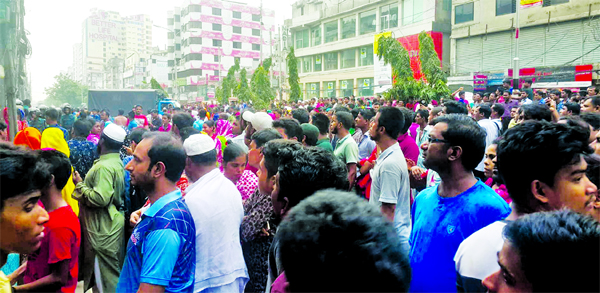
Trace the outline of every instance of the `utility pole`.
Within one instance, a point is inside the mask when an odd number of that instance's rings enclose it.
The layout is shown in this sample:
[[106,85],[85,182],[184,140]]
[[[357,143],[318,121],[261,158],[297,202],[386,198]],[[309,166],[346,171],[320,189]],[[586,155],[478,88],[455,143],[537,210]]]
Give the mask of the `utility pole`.
[[279,26],[278,29],[279,40],[278,45],[278,53],[280,62],[279,63],[279,80],[278,84],[279,88],[280,104],[283,102],[283,96],[282,87],[283,89],[282,80],[282,74],[283,76],[282,65],[283,61],[282,61],[284,54],[282,40],[282,33],[281,26]]
[[261,0],[260,5],[260,63],[262,66],[263,58],[263,1]]
[[[272,33],[273,32],[269,31],[269,37],[270,51],[270,55],[272,62],[271,61],[271,66],[269,74],[270,76],[270,82],[272,86],[273,80],[274,68],[274,63],[273,61],[275,61],[278,55],[276,56],[273,55],[273,44],[271,43],[272,39]],[[278,52],[280,51],[276,50],[276,54],[280,53]]]
[[4,62],[6,98],[7,107],[8,111],[9,127],[8,131],[9,135],[8,139],[12,142],[18,130],[17,120],[18,121],[16,102],[17,95],[20,94],[18,78],[21,76],[20,72],[24,65],[24,60],[25,56],[20,54],[17,48],[17,40],[21,36],[25,37],[24,24],[24,0],[18,0],[16,1],[10,1],[6,4],[8,9],[11,13],[6,14],[6,20],[7,24],[3,26],[6,30],[1,32],[0,36],[0,40],[3,40],[4,54]]
[[519,43],[520,27],[519,20],[520,8],[520,4],[521,3],[517,2],[515,3],[516,7],[516,13],[515,20],[516,24],[515,37],[515,54],[513,72],[513,88],[518,90],[519,86]]

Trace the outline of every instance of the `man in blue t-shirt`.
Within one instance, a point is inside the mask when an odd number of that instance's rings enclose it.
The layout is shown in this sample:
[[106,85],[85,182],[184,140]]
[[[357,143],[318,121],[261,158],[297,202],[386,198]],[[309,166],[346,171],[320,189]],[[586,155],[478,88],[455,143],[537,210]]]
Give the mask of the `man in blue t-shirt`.
[[429,139],[422,147],[425,166],[437,172],[441,179],[441,183],[422,191],[416,198],[412,208],[412,220],[413,226],[410,238],[411,251],[410,255],[413,277],[411,284],[411,292],[456,292],[456,274],[453,258],[461,242],[471,234],[495,221],[505,218],[510,212],[509,206],[495,191],[474,177],[473,171],[484,155],[486,132],[474,121],[466,115],[458,114],[448,114],[434,119]]
[[196,260],[195,245],[195,225],[191,214],[186,203],[182,200],[181,191],[175,186],[183,171],[187,159],[181,142],[169,134],[161,132],[152,132],[149,136],[143,139],[136,148],[133,154],[134,159],[129,162],[125,168],[131,173],[131,183],[143,189],[146,193],[151,204],[149,208],[135,212],[130,219],[131,224],[137,224],[129,240],[127,247],[127,253],[117,287],[117,292],[193,292]]

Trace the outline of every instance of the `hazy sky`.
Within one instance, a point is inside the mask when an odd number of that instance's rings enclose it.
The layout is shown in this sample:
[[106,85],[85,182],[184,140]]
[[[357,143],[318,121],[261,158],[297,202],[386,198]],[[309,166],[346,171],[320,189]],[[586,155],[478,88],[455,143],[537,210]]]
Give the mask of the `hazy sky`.
[[[32,56],[27,60],[28,70],[32,80],[32,101],[40,101],[45,99],[44,89],[51,86],[54,80],[54,76],[67,69],[72,63],[72,52],[73,44],[81,41],[81,32],[83,20],[89,16],[90,9],[94,8],[119,12],[123,16],[139,14],[145,14],[151,17],[155,25],[166,27],[167,10],[172,10],[174,6],[180,6],[184,1],[148,0],[100,0],[96,1],[82,0],[25,0],[25,29],[29,31],[29,37],[32,47]],[[283,24],[283,20],[291,17],[291,4],[297,0],[263,0],[263,6],[275,11],[276,24]],[[164,50],[167,40],[167,30],[153,27],[153,46],[159,46]],[[235,2],[245,2],[255,6],[260,6],[260,0],[239,0]]]

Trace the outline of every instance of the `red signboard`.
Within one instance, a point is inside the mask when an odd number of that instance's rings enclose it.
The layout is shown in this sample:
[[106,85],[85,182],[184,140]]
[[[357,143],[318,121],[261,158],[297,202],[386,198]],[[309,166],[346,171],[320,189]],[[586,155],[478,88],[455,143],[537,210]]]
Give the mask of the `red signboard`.
[[[419,52],[420,46],[418,37],[418,33],[414,35],[407,36],[396,39],[403,45],[403,47],[407,50],[409,54],[411,64],[411,68],[413,72],[415,79],[420,79],[424,78],[421,69],[421,65],[419,57]],[[443,38],[443,33],[439,32],[432,32],[426,32],[432,37],[435,51],[440,59],[440,63],[442,62]]]

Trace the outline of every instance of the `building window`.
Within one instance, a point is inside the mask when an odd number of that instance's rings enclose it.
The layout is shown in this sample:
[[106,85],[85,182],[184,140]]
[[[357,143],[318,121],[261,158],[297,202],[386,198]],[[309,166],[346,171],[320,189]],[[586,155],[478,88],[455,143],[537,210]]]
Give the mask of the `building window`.
[[233,48],[236,49],[241,49],[242,47],[242,46],[241,42],[235,42],[234,40],[233,44]]
[[174,19],[172,18],[168,18],[167,23],[169,25],[174,25]]
[[380,14],[381,30],[385,30],[399,26],[398,25],[398,5],[396,4],[389,4],[391,5],[386,5],[381,7],[380,10]]
[[301,6],[300,9],[300,15],[303,16],[304,14],[304,6]]
[[371,33],[376,31],[376,12],[377,11],[373,10],[372,11],[364,12],[365,13],[360,13],[360,35],[364,34]]
[[213,58],[214,62],[219,62],[219,55],[213,55]]
[[233,14],[233,18],[236,19],[241,19],[242,17],[242,16],[241,12],[237,11],[233,11],[232,14]]
[[556,5],[567,3],[569,3],[569,0],[543,0],[543,7],[551,6]]
[[325,81],[323,82],[324,88],[324,97],[335,97],[336,95],[336,88],[335,81]]
[[497,16],[514,13],[516,12],[517,0],[496,0],[496,16]]
[[222,29],[222,28],[221,24],[217,24],[213,23],[212,26],[212,30],[215,31],[221,31]]
[[403,0],[403,12],[402,25],[408,25],[419,22],[423,20],[423,13],[424,15],[422,0]]
[[174,46],[168,46],[168,53],[174,53]]
[[351,68],[356,66],[356,61],[355,63],[356,55],[356,49],[348,49],[341,52],[341,67],[342,69],[347,68]]
[[174,60],[168,60],[168,67],[173,67],[174,65]]
[[252,50],[255,51],[260,51],[260,44],[252,44]]
[[366,66],[373,65],[374,57],[373,45],[369,45],[359,48],[359,52],[360,66]]
[[190,29],[201,29],[202,27],[202,23],[197,21],[192,21],[194,22],[190,22],[187,24],[187,28]]
[[358,95],[361,96],[372,96],[373,94],[373,78],[361,78],[357,80],[358,82]]
[[179,14],[175,14],[174,17],[174,21],[176,22],[180,22],[180,15]]
[[261,16],[259,15],[253,14],[252,17],[252,21],[256,21],[257,22],[261,21]]
[[202,38],[196,37],[192,37],[194,38],[190,38],[188,39],[189,44],[202,44]]
[[233,26],[233,33],[240,34],[242,33],[242,28],[237,26]]
[[174,34],[175,33],[171,32],[166,33],[168,34],[168,39],[174,39]]
[[345,39],[353,37],[356,35],[356,17],[357,16],[354,15],[341,19],[342,24],[341,25],[342,28],[341,39]]
[[324,56],[324,61],[325,65],[324,69],[325,71],[332,70],[337,70],[338,68],[338,54],[337,52],[334,52],[330,53],[325,53]]
[[186,55],[185,55],[183,59],[185,60],[185,62],[196,60],[202,60],[202,54],[194,53]]
[[255,36],[260,36],[260,30],[258,29],[252,29],[252,35]]
[[212,42],[213,47],[221,47],[222,45],[222,41],[220,40],[213,39]]
[[313,69],[315,72],[319,72],[322,71],[322,56],[323,55],[319,55],[321,54],[313,56],[314,63],[313,68]]
[[180,51],[181,49],[181,45],[179,44],[175,44],[175,49],[176,51]]
[[221,14],[221,9],[219,8],[212,8],[212,15],[220,16]]
[[307,73],[311,72],[311,57],[303,57],[302,60],[302,71],[303,73]]
[[332,22],[327,23],[324,25],[325,37],[325,43],[333,42],[338,40],[338,22],[337,20]]
[[201,5],[193,4],[192,4],[188,6],[188,11],[191,12],[201,12]]
[[319,26],[311,29],[312,46],[316,46],[321,44],[321,37],[322,39],[321,32],[321,27]]
[[296,38],[295,42],[296,46],[295,47],[296,49],[305,48],[309,46],[309,30],[307,29],[304,30],[296,32]]
[[320,96],[320,86],[318,82],[316,83],[307,83],[307,94],[308,98],[319,98]]
[[474,17],[474,3],[472,2],[470,3],[463,4],[455,7],[455,24],[458,24],[466,22],[473,21]]
[[354,94],[353,88],[354,89],[353,83],[353,79],[349,79],[347,80],[340,80],[340,95],[343,96],[350,96]]

